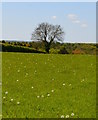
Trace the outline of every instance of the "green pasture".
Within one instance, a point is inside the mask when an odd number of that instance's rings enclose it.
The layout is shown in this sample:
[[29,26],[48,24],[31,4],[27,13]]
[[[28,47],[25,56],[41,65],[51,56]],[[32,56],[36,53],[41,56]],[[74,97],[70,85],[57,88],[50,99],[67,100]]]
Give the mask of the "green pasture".
[[3,118],[64,118],[62,117],[68,118],[66,117],[73,118],[95,118],[96,116],[96,56],[92,55],[68,55],[48,54],[44,54],[22,53],[9,53],[5,52],[7,53],[2,53],[2,108]]

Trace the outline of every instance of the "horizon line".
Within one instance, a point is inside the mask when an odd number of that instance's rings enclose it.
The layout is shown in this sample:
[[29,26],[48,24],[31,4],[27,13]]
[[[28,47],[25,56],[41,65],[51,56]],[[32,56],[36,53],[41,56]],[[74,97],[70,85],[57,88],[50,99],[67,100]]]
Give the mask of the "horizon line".
[[[7,41],[11,41],[16,42],[14,41],[19,42],[29,42],[36,41],[40,41],[38,40],[28,40],[16,39],[0,39],[0,41],[4,41],[2,40]],[[75,42],[65,41],[62,43],[98,43],[97,41],[95,42]]]

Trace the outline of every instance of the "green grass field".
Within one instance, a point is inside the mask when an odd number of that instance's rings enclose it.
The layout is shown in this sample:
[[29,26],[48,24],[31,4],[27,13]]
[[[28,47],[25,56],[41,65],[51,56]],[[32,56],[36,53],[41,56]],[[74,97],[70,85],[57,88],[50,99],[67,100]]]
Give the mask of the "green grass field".
[[2,56],[2,90],[2,95],[3,109],[2,107],[3,118],[59,118],[63,117],[76,118],[95,118],[96,116],[96,56],[90,55],[67,55],[45,54],[41,54],[13,53],[3,53]]

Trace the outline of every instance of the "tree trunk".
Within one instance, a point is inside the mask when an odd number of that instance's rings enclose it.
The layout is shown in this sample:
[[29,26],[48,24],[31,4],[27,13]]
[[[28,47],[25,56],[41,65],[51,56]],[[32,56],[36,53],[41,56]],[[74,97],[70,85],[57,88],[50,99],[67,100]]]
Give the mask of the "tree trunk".
[[50,47],[50,43],[49,42],[45,42],[45,49],[46,53],[49,53]]

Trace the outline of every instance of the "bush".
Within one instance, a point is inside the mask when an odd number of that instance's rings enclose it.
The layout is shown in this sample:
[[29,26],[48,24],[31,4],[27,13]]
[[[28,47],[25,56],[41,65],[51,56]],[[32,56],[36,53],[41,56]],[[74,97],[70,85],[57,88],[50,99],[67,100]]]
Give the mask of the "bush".
[[49,52],[51,54],[58,54],[58,50],[53,48],[51,48]]
[[61,54],[69,54],[65,47],[66,46],[62,46],[59,51],[58,53]]
[[3,41],[2,39],[2,43],[5,43],[4,39]]
[[76,49],[72,51],[72,54],[85,54],[85,52],[79,49]]
[[7,45],[2,44],[2,51],[5,52],[19,52],[32,53],[45,53],[45,52],[34,50],[36,49],[32,49],[30,48],[17,46]]

